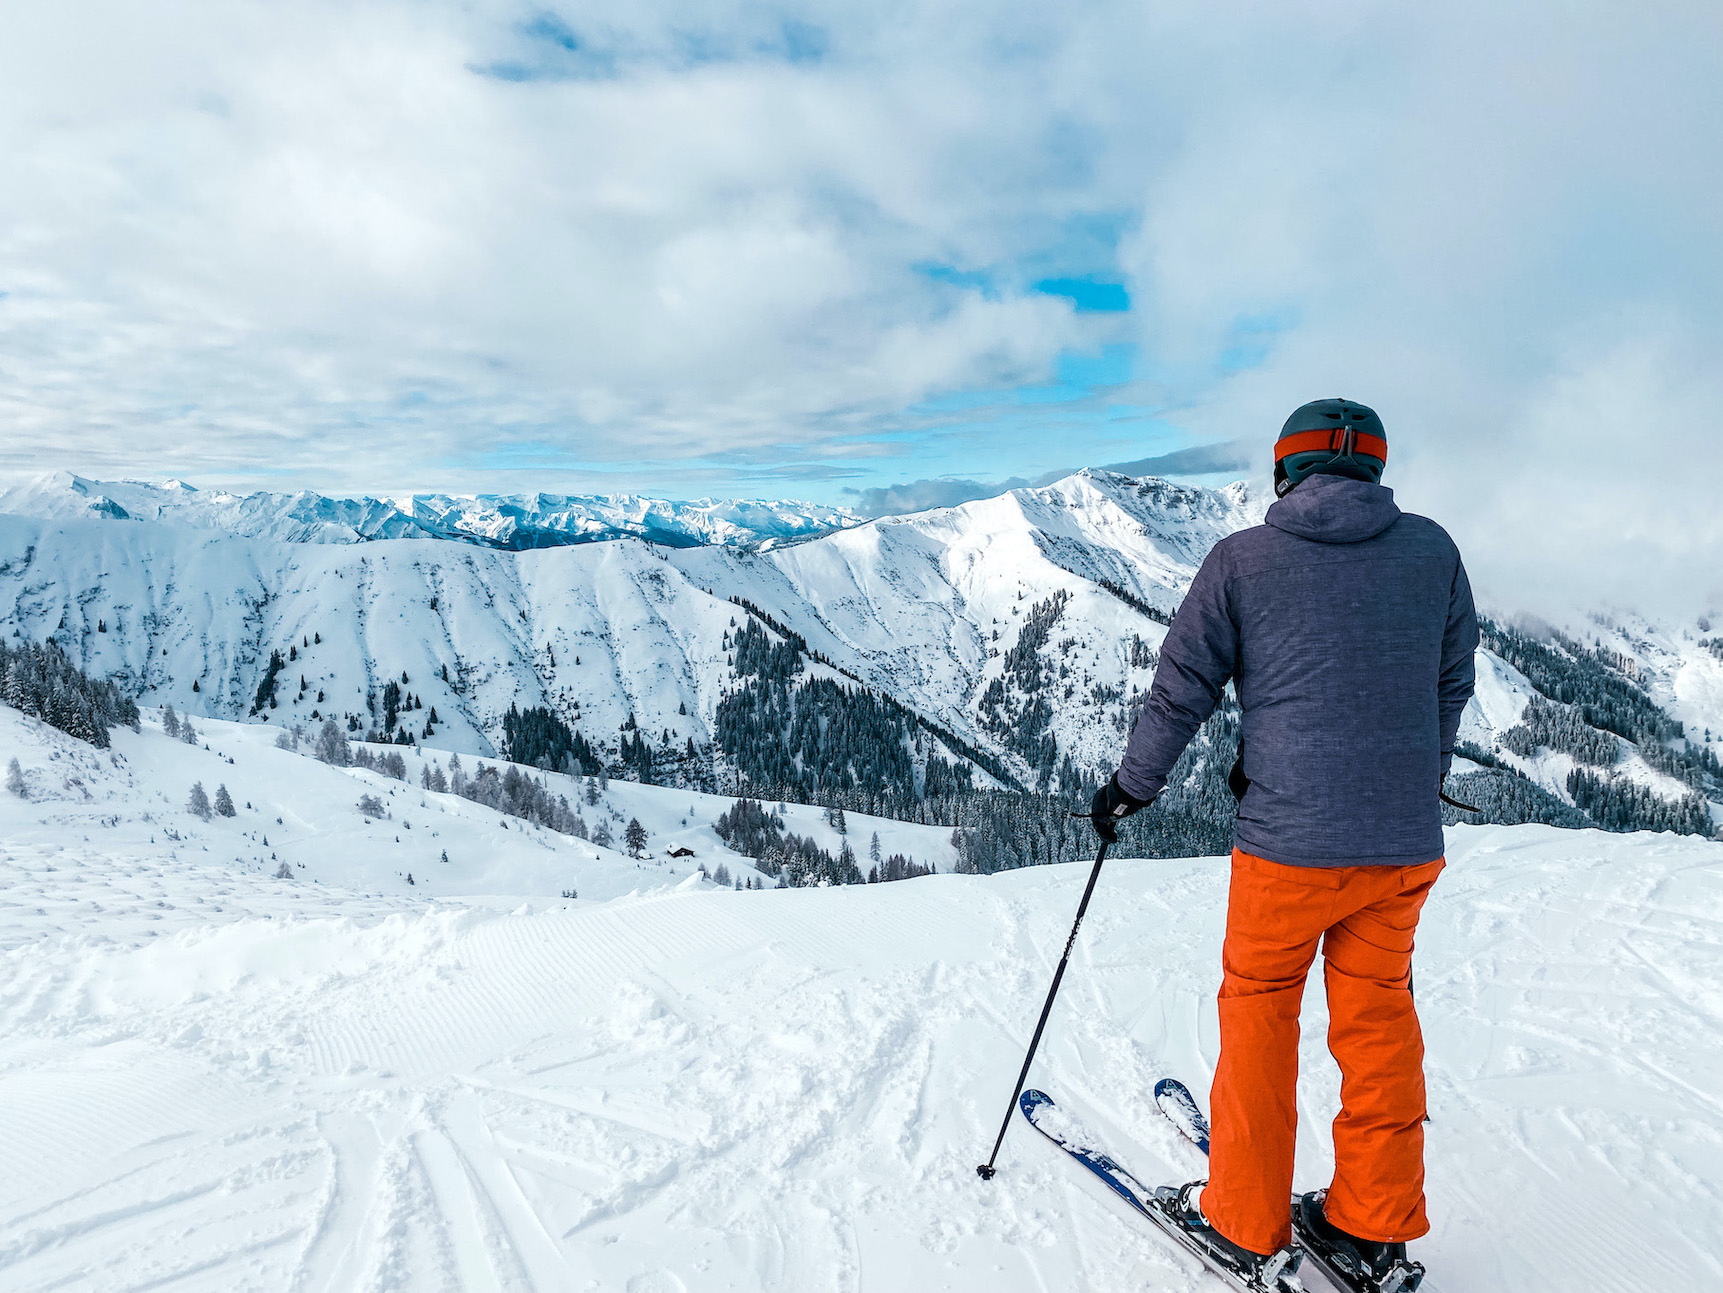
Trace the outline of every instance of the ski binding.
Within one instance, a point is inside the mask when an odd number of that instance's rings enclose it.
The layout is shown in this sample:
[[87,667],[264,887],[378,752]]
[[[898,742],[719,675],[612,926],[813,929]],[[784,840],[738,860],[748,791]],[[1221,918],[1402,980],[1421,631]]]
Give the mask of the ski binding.
[[1293,1209],[1293,1227],[1296,1240],[1308,1252],[1315,1263],[1337,1287],[1350,1293],[1416,1293],[1427,1273],[1422,1263],[1406,1260],[1398,1261],[1380,1278],[1358,1265],[1356,1253],[1334,1249],[1305,1222],[1304,1209],[1308,1204],[1306,1198],[1299,1198]]

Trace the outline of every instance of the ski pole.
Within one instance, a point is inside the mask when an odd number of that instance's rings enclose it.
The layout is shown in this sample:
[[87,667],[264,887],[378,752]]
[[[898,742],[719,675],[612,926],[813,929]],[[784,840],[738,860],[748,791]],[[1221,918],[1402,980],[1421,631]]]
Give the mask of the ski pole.
[[977,1173],[984,1180],[992,1179],[996,1170],[994,1164],[1009,1126],[1039,1044],[1082,922],[1111,843],[1103,840],[1099,849],[1064,950],[1027,1052],[989,1161],[977,1167]]

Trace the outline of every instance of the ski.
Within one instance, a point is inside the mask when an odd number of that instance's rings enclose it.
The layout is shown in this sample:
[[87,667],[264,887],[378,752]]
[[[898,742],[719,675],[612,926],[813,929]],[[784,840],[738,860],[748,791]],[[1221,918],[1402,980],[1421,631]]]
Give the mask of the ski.
[[1155,1084],[1154,1097],[1158,1107],[1171,1123],[1207,1157],[1210,1149],[1210,1131],[1208,1123],[1188,1088],[1176,1078],[1162,1078]]
[[1304,1293],[1296,1271],[1303,1254],[1296,1245],[1283,1251],[1255,1278],[1230,1265],[1223,1256],[1204,1247],[1173,1215],[1170,1209],[1179,1192],[1174,1187],[1149,1188],[1093,1143],[1093,1139],[1045,1093],[1032,1089],[1023,1092],[1018,1103],[1025,1118],[1036,1130],[1091,1172],[1129,1206],[1238,1293]]

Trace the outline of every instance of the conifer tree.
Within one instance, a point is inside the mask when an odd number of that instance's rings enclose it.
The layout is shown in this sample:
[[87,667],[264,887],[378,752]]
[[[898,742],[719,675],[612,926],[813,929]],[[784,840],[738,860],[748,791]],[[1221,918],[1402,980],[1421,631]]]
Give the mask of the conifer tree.
[[189,812],[207,822],[211,816],[211,806],[207,794],[199,781],[194,783],[189,795],[186,807]]
[[334,766],[349,766],[352,761],[350,749],[346,735],[334,720],[325,720],[320,730],[314,749],[315,756],[321,761]]
[[221,816],[231,818],[236,816],[236,808],[229,792],[223,782],[218,787],[214,803],[214,811]]
[[177,739],[180,734],[180,723],[177,715],[171,703],[164,705],[162,712],[162,729],[166,736]]
[[647,831],[637,818],[631,818],[625,831],[625,840],[631,854],[637,857],[641,855],[648,838]]
[[27,789],[24,781],[21,767],[17,758],[13,756],[8,763],[6,778],[6,787],[7,791],[22,798],[27,796]]

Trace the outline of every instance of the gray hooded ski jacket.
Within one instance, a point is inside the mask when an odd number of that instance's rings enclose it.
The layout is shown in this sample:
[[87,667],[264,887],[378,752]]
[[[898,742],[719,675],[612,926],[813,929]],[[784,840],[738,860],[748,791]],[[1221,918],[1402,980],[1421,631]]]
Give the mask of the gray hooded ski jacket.
[[1123,790],[1145,801],[1160,793],[1173,766],[1232,680],[1242,712],[1241,769],[1249,784],[1239,807],[1234,843],[1241,850],[1279,863],[1299,866],[1416,865],[1445,853],[1438,792],[1453,751],[1462,712],[1475,689],[1473,655],[1480,638],[1469,583],[1455,543],[1434,521],[1399,511],[1390,488],[1339,476],[1309,477],[1267,511],[1265,523],[1222,539],[1204,561],[1167,634],[1151,689],[1131,734],[1118,777]]

